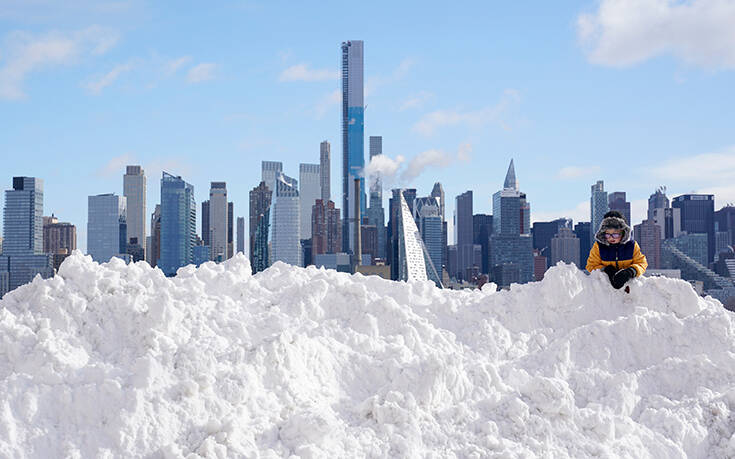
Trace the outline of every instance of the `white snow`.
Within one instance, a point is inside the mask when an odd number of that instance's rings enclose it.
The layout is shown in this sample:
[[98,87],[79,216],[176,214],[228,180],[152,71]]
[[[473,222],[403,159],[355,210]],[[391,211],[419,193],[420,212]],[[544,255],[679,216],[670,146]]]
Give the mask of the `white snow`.
[[182,268],[172,280],[143,263],[128,265],[117,259],[101,266],[77,252],[65,261],[55,279],[37,280],[8,294],[0,303],[0,457],[86,457],[550,457],[721,458],[735,456],[735,332],[733,316],[715,300],[698,297],[687,282],[660,278],[634,279],[630,294],[613,290],[603,274],[585,275],[573,266],[560,265],[548,271],[543,281],[495,293],[493,284],[476,291],[438,290],[431,282],[401,283],[313,268],[296,268],[280,263],[253,277],[247,260],[241,254],[224,264]]

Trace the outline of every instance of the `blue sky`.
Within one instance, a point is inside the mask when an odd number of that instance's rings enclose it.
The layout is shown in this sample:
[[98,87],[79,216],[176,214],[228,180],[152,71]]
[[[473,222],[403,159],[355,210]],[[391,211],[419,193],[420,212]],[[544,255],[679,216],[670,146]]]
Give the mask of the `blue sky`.
[[372,2],[346,7],[344,2],[263,2],[251,1],[199,2],[90,1],[0,0],[0,184],[9,190],[14,175],[36,176],[45,179],[45,212],[78,225],[80,249],[86,248],[87,195],[121,191],[125,164],[142,164],[148,176],[148,216],[158,200],[161,170],[180,175],[195,186],[198,203],[207,198],[210,181],[226,181],[237,216],[247,216],[248,191],[259,182],[261,160],[283,160],[286,173],[297,178],[299,162],[318,162],[319,142],[329,140],[332,146],[332,196],[339,203],[341,152],[339,89],[340,42],[352,39],[365,41],[366,114],[365,136],[382,134],[389,185],[414,187],[425,196],[437,180],[445,186],[448,216],[452,214],[455,196],[472,188],[475,213],[491,213],[491,194],[501,187],[510,158],[514,159],[521,190],[527,193],[534,221],[566,216],[588,221],[590,185],[602,178],[608,191],[627,191],[636,224],[645,216],[645,201],[658,185],[667,185],[669,197],[692,191],[716,193],[716,208],[735,200],[735,34],[735,0],[616,0],[521,3],[517,2]]

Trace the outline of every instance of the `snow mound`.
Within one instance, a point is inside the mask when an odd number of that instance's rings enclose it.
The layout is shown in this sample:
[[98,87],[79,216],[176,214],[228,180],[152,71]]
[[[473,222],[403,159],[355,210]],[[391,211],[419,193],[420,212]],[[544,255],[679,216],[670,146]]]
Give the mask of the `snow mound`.
[[0,303],[0,456],[5,457],[369,457],[718,457],[735,457],[735,332],[733,316],[714,299],[698,297],[686,282],[668,279],[634,279],[630,294],[613,290],[603,274],[587,276],[571,265],[551,267],[542,282],[515,286],[509,291],[496,292],[493,285],[473,291],[438,290],[431,282],[403,283],[313,268],[296,268],[280,263],[253,277],[247,259],[240,254],[225,263],[182,268],[174,279],[142,263],[127,265],[116,259],[101,266],[77,252],[66,260],[55,278],[35,281],[8,294]]

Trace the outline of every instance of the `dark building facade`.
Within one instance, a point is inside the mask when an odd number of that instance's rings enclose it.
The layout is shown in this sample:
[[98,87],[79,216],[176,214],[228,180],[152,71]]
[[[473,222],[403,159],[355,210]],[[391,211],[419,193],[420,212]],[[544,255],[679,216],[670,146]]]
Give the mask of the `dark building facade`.
[[493,216],[485,214],[475,214],[473,217],[473,243],[481,246],[481,258],[480,271],[485,274],[489,274],[490,250],[490,236],[492,235],[493,223]]
[[[265,181],[261,181],[259,185],[253,188],[249,193],[249,252],[251,264],[255,273],[255,255],[256,233],[259,228],[267,232],[260,235],[260,244],[265,240],[266,248],[260,247],[259,251],[261,266],[263,261],[262,258],[267,248],[267,238],[268,222],[262,222],[263,218],[267,219],[269,215],[268,211],[270,208],[272,197],[272,190],[269,189]],[[267,265],[260,270],[268,266]]]
[[626,193],[618,191],[619,192],[613,192],[608,194],[608,207],[610,211],[615,210],[621,213],[624,217],[627,223],[632,227],[631,216],[631,210],[630,203],[626,199]]
[[312,207],[312,241],[311,245],[312,259],[314,255],[338,253],[342,247],[342,229],[341,224],[340,209],[336,208],[334,201],[325,202],[319,198]]
[[707,234],[707,247],[708,263],[714,262],[715,242],[714,217],[714,195],[708,194],[686,194],[673,198],[672,207],[681,209],[681,230],[691,234]]
[[591,249],[591,222],[579,222],[574,225],[574,233],[580,240],[580,260],[579,265],[580,269],[585,269],[589,253]]

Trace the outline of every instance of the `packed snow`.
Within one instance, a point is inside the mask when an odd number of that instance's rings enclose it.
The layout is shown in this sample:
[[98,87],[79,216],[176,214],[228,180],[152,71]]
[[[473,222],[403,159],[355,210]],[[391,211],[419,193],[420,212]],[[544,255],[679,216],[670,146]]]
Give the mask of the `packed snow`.
[[662,278],[633,279],[629,294],[611,288],[605,274],[586,275],[571,264],[550,268],[543,281],[496,292],[492,283],[479,290],[455,291],[437,289],[431,282],[402,283],[314,268],[298,268],[279,263],[253,277],[247,259],[240,254],[225,263],[182,268],[174,279],[143,263],[126,265],[118,259],[99,265],[77,251],[64,262],[57,277],[35,281],[6,295],[0,303],[0,457],[189,457],[551,457],[735,457],[735,332],[733,316],[714,299],[698,297],[687,282]]

